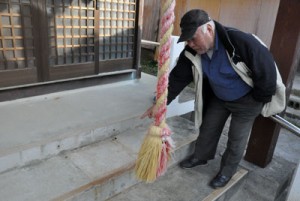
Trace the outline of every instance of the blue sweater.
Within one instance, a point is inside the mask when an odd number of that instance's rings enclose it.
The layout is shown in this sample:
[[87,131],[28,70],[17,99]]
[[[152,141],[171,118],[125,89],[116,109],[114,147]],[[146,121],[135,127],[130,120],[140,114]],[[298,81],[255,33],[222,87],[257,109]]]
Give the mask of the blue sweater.
[[227,56],[224,46],[220,41],[217,33],[216,32],[215,41],[215,45],[213,51],[211,59],[206,53],[201,55],[202,68],[204,76],[208,78],[210,85],[215,95],[220,99],[224,101],[233,101],[238,99],[251,91],[251,87],[245,83],[235,71],[232,67]]

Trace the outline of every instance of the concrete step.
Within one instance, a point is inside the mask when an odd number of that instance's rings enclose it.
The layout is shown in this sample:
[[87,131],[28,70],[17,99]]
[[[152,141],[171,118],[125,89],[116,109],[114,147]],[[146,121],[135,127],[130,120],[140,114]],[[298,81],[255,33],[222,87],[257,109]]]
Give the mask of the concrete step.
[[[221,136],[215,160],[209,161],[208,166],[194,168],[187,170],[182,169],[177,165],[171,167],[166,174],[159,178],[155,182],[150,184],[146,183],[139,183],[109,199],[106,201],[146,201],[150,200],[155,201],[167,200],[174,201],[217,201],[227,201],[238,192],[240,188],[242,188],[247,177],[248,172],[247,168],[240,166],[237,172],[230,181],[224,188],[216,189],[212,189],[208,184],[215,175],[218,172],[221,158],[226,146],[228,129],[230,120],[228,120]],[[183,118],[188,120],[191,124],[190,114],[182,115]],[[191,143],[191,149],[193,146]]]
[[242,184],[243,181],[246,177],[248,171],[246,169],[240,168],[230,181],[225,187],[217,189],[212,189],[208,184],[215,175],[219,167],[220,157],[217,157],[216,159],[210,162],[208,166],[202,167],[196,167],[192,169],[184,170],[177,166],[176,166],[171,169],[163,176],[153,183],[149,184],[145,183],[141,183],[107,200],[110,201],[150,201],[148,200],[157,201],[165,200],[174,201],[203,201],[228,200],[231,196],[235,194]]
[[[165,200],[174,201],[240,201],[242,200],[247,201],[259,200],[257,201],[275,201],[284,200],[289,183],[293,172],[295,168],[295,164],[288,161],[282,158],[273,159],[271,163],[265,168],[261,168],[254,165],[243,160],[242,161],[237,172],[229,183],[223,188],[215,190],[209,187],[208,184],[218,171],[221,158],[221,154],[217,154],[215,159],[209,162],[208,166],[201,167],[197,167],[188,170],[184,170],[176,166],[169,170],[165,175],[161,177],[155,182],[150,184],[142,183],[135,185],[121,193],[107,200],[108,201],[146,201],[150,200],[155,201]],[[218,153],[223,152],[224,148],[221,142],[218,148]],[[222,136],[221,140],[225,140],[224,136]]]
[[32,162],[47,159],[65,151],[71,150],[97,142],[118,134],[135,127],[142,123],[139,117],[151,103],[156,82],[155,77],[143,73],[143,79],[139,80],[124,81],[116,83],[73,90],[27,98],[4,102],[0,102],[0,120],[1,124],[0,147],[0,173],[19,167],[28,165]]
[[281,199],[286,195],[286,191],[290,182],[293,173],[296,166],[296,164],[290,162],[283,158],[275,157],[268,166],[264,168],[260,168],[252,164],[242,160],[241,166],[248,169],[249,172],[242,186],[228,201],[241,201],[239,200],[247,201],[251,201],[255,200],[262,201],[276,201]]
[[[139,182],[136,178],[133,171],[137,154],[143,139],[149,127],[149,123],[128,130],[115,136],[94,144],[62,153],[49,159],[40,161],[21,168],[17,168],[0,174],[0,190],[1,200],[17,201],[24,200],[37,201],[60,200],[105,200],[131,186]],[[176,147],[173,154],[173,159],[169,166],[176,164],[191,153],[191,143],[196,139],[197,135],[192,123],[185,119],[180,117],[173,117],[167,120],[169,126],[174,132],[172,136],[176,143]]]

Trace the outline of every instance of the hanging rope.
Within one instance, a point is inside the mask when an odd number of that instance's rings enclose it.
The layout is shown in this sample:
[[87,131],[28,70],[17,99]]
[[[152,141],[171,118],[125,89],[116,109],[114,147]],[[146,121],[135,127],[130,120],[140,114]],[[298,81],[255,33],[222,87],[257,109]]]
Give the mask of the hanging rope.
[[167,102],[169,69],[170,61],[171,41],[171,35],[173,31],[173,25],[175,17],[174,12],[175,4],[175,0],[162,0],[160,27],[160,35],[159,33],[160,40],[158,64],[158,80],[156,88],[156,103],[154,109],[154,123],[150,127],[141,147],[138,156],[136,164],[136,174],[137,178],[147,182],[153,182],[158,177],[165,173],[167,169],[168,162],[173,144],[171,137],[170,138],[171,132],[166,123]]

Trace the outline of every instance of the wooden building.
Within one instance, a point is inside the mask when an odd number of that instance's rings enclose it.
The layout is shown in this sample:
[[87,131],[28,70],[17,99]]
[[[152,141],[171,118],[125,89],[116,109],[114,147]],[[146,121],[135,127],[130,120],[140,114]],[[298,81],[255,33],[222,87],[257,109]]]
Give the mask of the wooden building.
[[[114,82],[119,80],[140,78],[140,44],[141,38],[152,41],[156,41],[159,30],[159,18],[160,0],[0,0],[0,101],[8,100],[69,89],[93,85],[105,82]],[[180,35],[179,22],[182,15],[188,10],[195,8],[201,8],[207,11],[212,18],[228,26],[232,26],[257,35],[267,44],[273,54],[288,90],[287,94],[289,95],[294,74],[300,62],[300,27],[298,23],[300,6],[299,0],[177,0],[175,28],[172,35]],[[278,136],[278,127],[268,119],[259,119],[250,138],[246,158],[250,161],[264,167],[269,163],[272,157]],[[140,32],[143,26],[143,33]]]
[[[21,97],[97,84],[104,82],[113,82],[122,79],[141,77],[139,64],[140,56],[140,38],[153,41],[158,41],[159,24],[160,0],[0,0],[0,101]],[[276,0],[177,0],[175,11],[176,19],[173,35],[180,35],[179,23],[181,16],[188,10],[195,8],[201,8],[207,11],[213,19],[217,20],[225,25],[236,27],[244,31],[256,33],[270,48],[279,6],[282,1]]]

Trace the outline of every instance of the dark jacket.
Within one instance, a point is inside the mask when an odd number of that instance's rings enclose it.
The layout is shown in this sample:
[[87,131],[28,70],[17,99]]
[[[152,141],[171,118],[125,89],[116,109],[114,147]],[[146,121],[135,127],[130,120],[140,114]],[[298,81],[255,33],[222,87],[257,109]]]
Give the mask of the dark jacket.
[[[254,99],[261,102],[266,103],[271,101],[271,97],[275,94],[276,88],[276,70],[274,60],[268,49],[263,45],[251,34],[245,33],[234,28],[226,27],[215,21],[215,26],[220,40],[223,44],[230,57],[230,60],[236,65],[241,65],[248,69],[248,75],[253,81],[253,87],[252,94]],[[177,63],[171,72],[169,77],[168,98],[168,104],[190,83],[194,81],[193,68],[193,62],[186,56],[186,52],[188,52],[195,56],[196,52],[187,45],[180,55]],[[212,93],[207,81],[204,78],[203,83],[203,96],[204,102]]]

